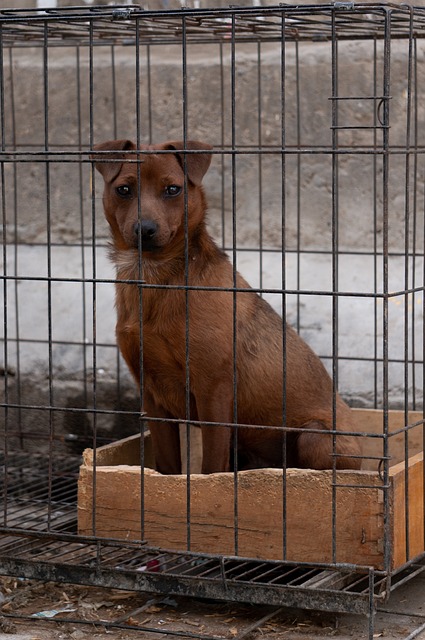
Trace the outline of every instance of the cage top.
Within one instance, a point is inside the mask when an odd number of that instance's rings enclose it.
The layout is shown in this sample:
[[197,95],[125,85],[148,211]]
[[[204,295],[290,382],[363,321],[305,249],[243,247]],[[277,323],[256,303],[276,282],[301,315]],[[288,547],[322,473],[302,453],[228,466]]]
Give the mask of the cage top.
[[122,5],[82,7],[66,7],[59,9],[0,9],[0,46],[74,46],[105,45],[164,44],[220,42],[259,42],[304,40],[309,41],[398,38],[425,37],[425,8],[384,3],[359,3],[338,1],[333,3],[312,5],[284,5],[265,7],[236,7],[209,9],[185,9],[161,11],[144,11],[140,5]]

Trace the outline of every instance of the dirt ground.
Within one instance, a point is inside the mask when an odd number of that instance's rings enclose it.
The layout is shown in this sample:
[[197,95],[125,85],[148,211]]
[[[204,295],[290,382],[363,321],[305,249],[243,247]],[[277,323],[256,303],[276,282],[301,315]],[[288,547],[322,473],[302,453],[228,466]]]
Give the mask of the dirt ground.
[[[112,640],[155,639],[167,637],[240,640],[246,637],[253,639],[268,638],[275,640],[309,640],[324,638],[347,640],[368,638],[368,619],[362,616],[329,614],[286,609],[213,602],[80,586],[37,582],[12,578],[0,578],[0,640],[88,640],[107,637]],[[425,581],[418,577],[394,593],[384,612],[376,614],[374,638],[402,639],[418,629],[425,622]],[[413,637],[425,638],[424,631]]]

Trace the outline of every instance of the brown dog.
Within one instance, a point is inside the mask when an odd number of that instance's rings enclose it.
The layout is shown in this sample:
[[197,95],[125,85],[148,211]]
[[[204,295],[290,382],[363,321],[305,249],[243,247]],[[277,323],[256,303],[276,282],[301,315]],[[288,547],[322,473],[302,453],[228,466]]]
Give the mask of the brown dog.
[[[332,468],[334,453],[337,468],[360,468],[359,448],[355,437],[328,433],[333,427],[333,384],[320,360],[290,326],[237,274],[235,282],[232,265],[207,232],[205,224],[206,202],[201,182],[211,162],[211,146],[200,142],[188,142],[183,153],[183,142],[168,142],[153,146],[142,146],[143,154],[121,153],[137,150],[132,141],[114,140],[96,146],[92,157],[105,182],[103,202],[106,217],[112,233],[112,259],[116,266],[118,281],[142,280],[147,286],[124,282],[116,284],[117,336],[119,347],[137,383],[142,381],[144,410],[149,418],[163,419],[149,422],[157,468],[162,473],[181,473],[178,419],[202,423],[203,474],[231,469],[232,434],[237,457],[237,468],[292,466],[321,469]],[[350,409],[337,394],[335,401],[337,430],[353,430]],[[263,426],[291,428],[285,430]]]

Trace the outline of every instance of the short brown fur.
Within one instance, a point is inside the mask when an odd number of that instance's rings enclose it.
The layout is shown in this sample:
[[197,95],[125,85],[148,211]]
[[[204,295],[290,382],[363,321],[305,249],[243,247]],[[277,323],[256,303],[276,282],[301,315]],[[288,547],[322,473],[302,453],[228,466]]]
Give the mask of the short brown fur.
[[[210,145],[199,142],[170,142],[141,148],[145,153],[137,156],[135,144],[126,140],[116,140],[96,145],[93,159],[105,182],[103,202],[112,237],[112,259],[116,266],[118,280],[143,280],[150,288],[119,282],[116,286],[117,325],[116,332],[119,347],[137,383],[143,382],[143,408],[148,417],[164,419],[149,422],[157,468],[162,473],[181,473],[180,445],[176,419],[220,424],[202,426],[203,458],[202,473],[229,471],[235,463],[239,469],[282,465],[318,469],[333,468],[333,438],[329,431],[333,426],[333,384],[321,361],[291,327],[237,274],[235,283],[233,268],[226,254],[218,248],[205,228],[206,201],[201,182],[211,162]],[[335,468],[360,468],[358,438],[337,434],[335,449]],[[336,394],[336,426],[338,430],[353,431],[350,408]],[[283,434],[282,429],[238,427],[236,440],[237,462],[232,459],[233,428],[219,425],[232,423],[241,425],[284,426],[295,430]],[[236,412],[234,405],[234,283],[241,291],[236,294]],[[186,393],[186,334],[188,339],[190,395]],[[142,359],[140,352],[140,300],[142,305]],[[220,290],[192,289],[214,287]],[[188,293],[180,287],[189,285]]]

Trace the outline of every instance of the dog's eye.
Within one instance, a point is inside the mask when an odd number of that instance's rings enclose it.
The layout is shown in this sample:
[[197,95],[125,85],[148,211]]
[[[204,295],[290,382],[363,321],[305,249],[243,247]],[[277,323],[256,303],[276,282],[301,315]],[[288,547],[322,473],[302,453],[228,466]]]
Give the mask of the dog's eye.
[[165,194],[169,197],[173,197],[178,196],[182,192],[182,188],[180,186],[176,185],[170,185],[165,188]]
[[128,198],[130,195],[131,197],[131,190],[130,186],[126,185],[121,185],[116,188],[116,193],[121,197]]

